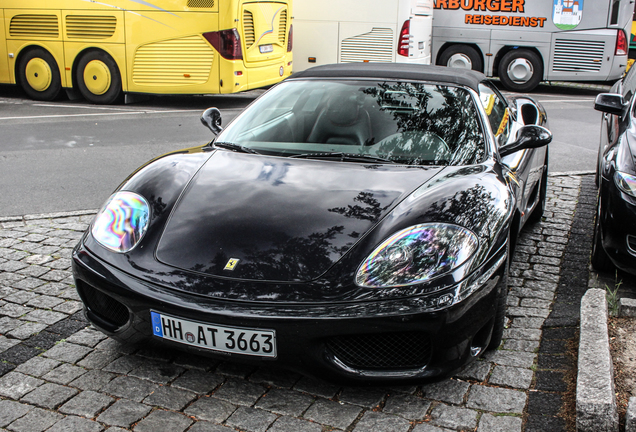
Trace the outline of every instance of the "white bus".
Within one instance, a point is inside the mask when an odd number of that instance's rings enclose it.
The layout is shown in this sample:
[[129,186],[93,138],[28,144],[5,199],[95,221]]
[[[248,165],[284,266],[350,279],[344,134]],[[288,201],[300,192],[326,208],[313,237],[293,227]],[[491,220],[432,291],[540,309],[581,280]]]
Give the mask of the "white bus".
[[515,91],[530,91],[542,81],[606,81],[618,79],[622,76],[628,61],[628,45],[635,0],[435,0],[434,11],[432,51],[432,62],[439,65],[469,68],[481,71],[490,76],[498,76],[507,89]]
[[335,63],[358,62],[409,62],[430,64],[433,0],[294,0],[293,35],[293,71],[300,71],[316,65]]

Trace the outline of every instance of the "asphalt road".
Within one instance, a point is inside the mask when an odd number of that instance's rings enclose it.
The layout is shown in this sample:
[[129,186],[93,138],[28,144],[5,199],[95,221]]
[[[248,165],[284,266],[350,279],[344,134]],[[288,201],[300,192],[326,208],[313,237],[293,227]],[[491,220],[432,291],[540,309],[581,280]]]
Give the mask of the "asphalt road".
[[[233,118],[262,91],[256,91],[235,95],[153,97],[145,101],[127,105],[109,106],[97,106],[78,101],[63,100],[49,103],[28,100],[15,86],[0,86],[0,217],[98,208],[125,177],[143,163],[166,152],[206,143],[213,135],[199,121],[200,114],[205,108],[216,106],[222,111],[224,125]],[[545,105],[554,139],[550,147],[550,173],[594,171],[599,135],[600,113],[593,110],[593,101],[597,91],[541,85],[532,96]]]

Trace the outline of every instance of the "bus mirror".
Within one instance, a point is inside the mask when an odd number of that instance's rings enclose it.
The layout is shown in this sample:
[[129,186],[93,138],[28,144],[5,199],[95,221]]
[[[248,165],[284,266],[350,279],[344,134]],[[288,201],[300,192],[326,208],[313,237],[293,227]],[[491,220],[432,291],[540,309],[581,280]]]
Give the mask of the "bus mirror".
[[517,138],[514,142],[504,145],[499,148],[499,153],[501,157],[506,156],[521,150],[542,147],[550,143],[552,139],[552,135],[550,131],[542,126],[534,125],[525,125],[520,128],[517,134]]
[[201,117],[201,122],[217,136],[222,130],[221,124],[221,120],[222,120],[220,111],[217,108],[214,107],[206,109],[202,114]]
[[628,103],[624,101],[622,94],[606,93],[602,93],[597,95],[595,102],[594,109],[603,112],[615,115],[621,116],[625,113]]

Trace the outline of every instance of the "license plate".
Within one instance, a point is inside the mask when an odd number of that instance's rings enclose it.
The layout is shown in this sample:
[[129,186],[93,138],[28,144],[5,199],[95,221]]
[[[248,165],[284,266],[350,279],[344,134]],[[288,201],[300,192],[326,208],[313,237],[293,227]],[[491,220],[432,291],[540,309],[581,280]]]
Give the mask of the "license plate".
[[264,54],[273,52],[273,45],[271,44],[267,44],[269,45],[260,45],[259,47],[260,53]]
[[202,348],[223,352],[275,358],[277,356],[276,349],[276,338],[274,330],[260,329],[253,329],[223,326],[188,320],[152,311],[151,316],[154,335],[169,340]]

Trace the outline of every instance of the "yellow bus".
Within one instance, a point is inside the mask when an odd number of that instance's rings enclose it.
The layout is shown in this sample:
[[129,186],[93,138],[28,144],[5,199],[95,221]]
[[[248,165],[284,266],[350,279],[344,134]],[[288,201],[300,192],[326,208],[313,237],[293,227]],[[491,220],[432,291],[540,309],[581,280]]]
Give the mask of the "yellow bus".
[[291,74],[292,68],[291,0],[12,0],[1,0],[0,13],[0,83],[19,84],[30,97],[37,100],[54,100],[63,88],[72,96],[79,92],[88,102],[106,104],[118,101],[123,93],[188,94],[233,93],[271,85]]

